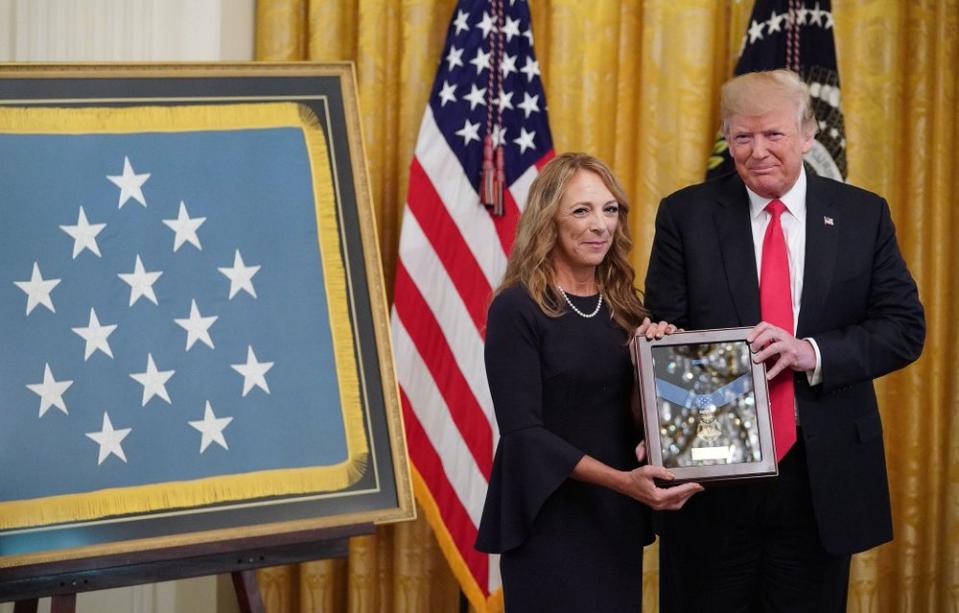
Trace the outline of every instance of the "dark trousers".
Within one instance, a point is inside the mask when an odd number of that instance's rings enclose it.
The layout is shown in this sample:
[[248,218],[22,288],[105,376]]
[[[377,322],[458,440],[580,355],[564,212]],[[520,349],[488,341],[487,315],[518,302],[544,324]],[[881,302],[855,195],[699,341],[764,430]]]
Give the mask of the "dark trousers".
[[822,547],[812,507],[804,446],[800,432],[797,443],[779,463],[779,477],[731,485],[716,485],[692,497],[681,511],[660,513],[660,587],[661,611],[671,613],[711,611],[720,612],[845,612],[846,604],[850,557],[829,555]]

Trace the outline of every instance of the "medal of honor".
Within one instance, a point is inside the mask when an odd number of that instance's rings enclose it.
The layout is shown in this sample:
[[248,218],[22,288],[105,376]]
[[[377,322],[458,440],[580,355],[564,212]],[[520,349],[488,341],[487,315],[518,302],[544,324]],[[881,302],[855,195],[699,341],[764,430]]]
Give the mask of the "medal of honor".
[[676,333],[655,341],[637,338],[633,344],[642,396],[648,450],[652,461],[672,470],[679,479],[686,468],[696,476],[687,478],[728,478],[775,473],[775,468],[764,365],[753,363],[745,337],[750,328],[739,329]]

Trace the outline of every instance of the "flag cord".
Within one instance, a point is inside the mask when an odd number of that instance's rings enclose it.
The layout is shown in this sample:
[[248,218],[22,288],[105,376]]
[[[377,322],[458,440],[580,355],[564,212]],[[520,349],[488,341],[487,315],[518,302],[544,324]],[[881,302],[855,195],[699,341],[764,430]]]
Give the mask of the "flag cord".
[[[502,133],[502,107],[501,92],[503,88],[503,78],[501,66],[504,46],[503,40],[504,14],[503,0],[491,0],[495,26],[490,33],[490,63],[487,92],[487,119],[483,147],[483,159],[481,185],[481,203],[495,216],[502,216],[504,212],[503,199],[503,191],[505,184],[505,173],[503,142],[497,142],[496,133]],[[495,123],[493,117],[493,104],[497,105]]]
[[799,60],[800,56],[800,38],[799,33],[800,29],[799,16],[799,11],[802,4],[801,0],[789,0],[789,18],[787,23],[789,31],[787,37],[787,48],[786,67],[794,72],[799,73],[800,68],[800,64]]

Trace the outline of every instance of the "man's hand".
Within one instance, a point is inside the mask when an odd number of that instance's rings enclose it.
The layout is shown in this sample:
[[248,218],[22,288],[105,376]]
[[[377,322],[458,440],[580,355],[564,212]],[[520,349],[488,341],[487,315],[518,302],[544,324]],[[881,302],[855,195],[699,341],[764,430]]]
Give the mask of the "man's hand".
[[680,330],[674,325],[663,321],[653,324],[647,316],[636,330],[636,334],[643,334],[648,340],[661,339],[665,335],[672,334]]
[[786,368],[790,368],[795,371],[806,372],[814,370],[816,366],[816,353],[811,343],[807,340],[801,340],[782,329],[766,322],[760,322],[750,332],[746,338],[753,353],[753,362],[760,363],[775,357],[775,362],[767,371],[767,380],[771,380]]

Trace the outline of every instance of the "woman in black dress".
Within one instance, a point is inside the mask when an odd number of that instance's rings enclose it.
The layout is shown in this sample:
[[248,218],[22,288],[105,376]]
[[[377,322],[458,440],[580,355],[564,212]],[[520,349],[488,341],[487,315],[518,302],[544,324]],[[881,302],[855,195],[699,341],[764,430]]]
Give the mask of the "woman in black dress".
[[671,324],[651,324],[633,285],[634,273],[627,257],[631,243],[627,223],[628,202],[618,181],[602,161],[584,154],[564,154],[549,162],[532,184],[503,281],[488,311],[485,360],[500,436],[476,546],[483,552],[501,553],[501,569],[507,613],[535,611],[618,612],[641,611],[643,546],[653,541],[648,509],[676,509],[702,487],[695,483],[660,489],[652,479],[671,479],[666,469],[640,465],[644,451],[629,408],[633,377],[626,341],[637,327],[650,339],[676,330]]

